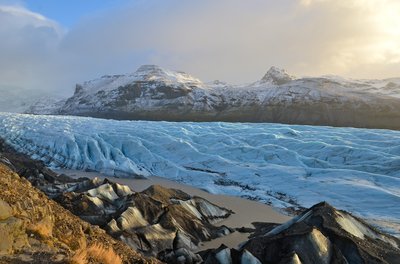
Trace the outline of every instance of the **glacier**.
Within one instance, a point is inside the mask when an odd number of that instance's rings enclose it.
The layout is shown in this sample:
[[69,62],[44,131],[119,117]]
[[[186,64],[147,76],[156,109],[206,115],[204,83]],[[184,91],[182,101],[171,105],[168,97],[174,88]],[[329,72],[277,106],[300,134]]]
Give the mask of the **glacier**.
[[69,116],[48,116],[0,113],[0,137],[17,150],[43,161],[50,167],[95,171],[111,176],[124,177],[138,177],[159,176],[204,189],[213,193],[232,195],[258,200],[280,208],[291,207],[309,207],[318,202],[324,200],[339,208],[347,210],[372,221],[381,221],[400,227],[400,131],[371,129],[340,128],[317,126],[290,125],[263,123],[231,123],[217,122],[207,123],[185,122],[121,121]]

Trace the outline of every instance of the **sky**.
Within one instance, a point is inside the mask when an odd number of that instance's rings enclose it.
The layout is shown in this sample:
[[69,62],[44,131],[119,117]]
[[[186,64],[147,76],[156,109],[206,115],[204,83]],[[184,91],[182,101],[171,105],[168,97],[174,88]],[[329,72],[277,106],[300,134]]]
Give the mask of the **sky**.
[[205,81],[221,80],[233,83],[251,82],[260,79],[271,66],[283,68],[294,76],[318,76],[328,74],[339,75],[352,78],[377,78],[400,77],[400,1],[394,0],[198,0],[189,1],[167,0],[0,0],[0,89],[25,89],[33,91],[50,91],[54,93],[69,95],[73,92],[75,84],[107,74],[118,74],[134,72],[141,64],[156,64],[168,69],[185,71]]
[[[44,16],[48,18],[56,21],[60,24],[66,27],[73,27],[82,17],[87,16],[93,16],[93,14],[97,14],[114,8],[122,5],[127,0],[68,0],[70,1],[63,0],[59,1],[49,0],[30,0],[28,1],[23,1],[19,2],[20,4],[33,12],[39,13]],[[14,1],[10,3],[19,3]]]

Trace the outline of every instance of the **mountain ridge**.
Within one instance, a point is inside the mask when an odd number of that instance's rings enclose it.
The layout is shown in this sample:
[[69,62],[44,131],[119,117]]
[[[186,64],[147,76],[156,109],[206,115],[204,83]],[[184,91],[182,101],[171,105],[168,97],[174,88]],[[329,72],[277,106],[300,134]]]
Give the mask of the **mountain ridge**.
[[[400,129],[400,79],[395,78],[380,80],[356,80],[330,76],[297,78],[276,67],[271,67],[261,79],[250,84],[234,85],[219,81],[205,83],[187,73],[168,70],[155,65],[143,65],[134,73],[123,75],[108,75],[76,85],[75,93],[64,102],[60,102],[44,112],[47,114],[87,116],[104,118],[138,120],[193,121],[263,122],[316,125],[343,126],[373,128]],[[26,113],[41,114],[45,113],[32,106]]]

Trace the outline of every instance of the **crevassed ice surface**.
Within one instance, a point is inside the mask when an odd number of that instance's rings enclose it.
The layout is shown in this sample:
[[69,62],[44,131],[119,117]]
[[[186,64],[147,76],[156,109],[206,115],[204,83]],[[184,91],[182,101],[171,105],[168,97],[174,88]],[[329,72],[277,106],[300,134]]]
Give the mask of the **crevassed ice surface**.
[[400,224],[400,131],[271,124],[167,122],[133,121],[119,121],[77,117],[55,116],[40,116],[0,113],[0,136],[18,150],[43,161],[53,167],[94,170],[109,175],[130,177],[156,175],[205,189],[211,192],[240,196],[265,202],[279,207],[296,206],[310,206],[317,202],[324,200],[340,208],[348,210],[366,218]]

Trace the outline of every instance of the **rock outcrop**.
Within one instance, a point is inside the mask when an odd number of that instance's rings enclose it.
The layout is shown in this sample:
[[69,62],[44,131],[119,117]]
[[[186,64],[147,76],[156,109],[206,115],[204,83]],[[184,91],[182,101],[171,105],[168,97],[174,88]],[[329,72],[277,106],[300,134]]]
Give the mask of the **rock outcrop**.
[[[263,262],[276,263],[285,259],[290,259],[289,263],[298,259],[303,263],[395,263],[400,260],[400,240],[396,238],[382,233],[362,220],[346,212],[338,210],[326,203],[320,203],[312,207],[290,221],[273,229],[262,236],[254,238],[247,242],[243,247]],[[272,254],[269,252],[279,252],[279,254]]]
[[284,264],[327,263],[400,263],[400,240],[379,231],[362,220],[346,212],[338,210],[324,202],[316,205],[284,224],[276,226],[258,224],[258,231],[246,242],[241,246],[240,250],[230,249],[224,246],[214,250],[210,250],[200,253],[206,263],[269,263]]
[[271,67],[263,77],[260,82],[264,83],[268,83],[276,85],[282,85],[290,82],[296,79],[295,78],[295,77],[288,74],[284,69],[280,69],[276,67]]
[[54,199],[67,209],[90,223],[98,225],[106,230],[111,235],[129,245],[133,248],[146,254],[156,256],[158,252],[176,247],[184,247],[190,250],[195,250],[199,243],[229,234],[232,230],[224,226],[220,227],[213,224],[228,217],[233,212],[215,205],[200,197],[193,197],[181,191],[173,189],[168,189],[155,185],[139,193],[132,192],[129,187],[108,181],[100,181],[96,179],[64,185],[65,189],[55,184],[56,189],[60,190],[60,194]]
[[[123,243],[112,238],[101,229],[82,220],[51,200],[44,194],[32,186],[29,181],[21,177],[9,168],[2,161],[0,164],[0,263],[73,263],[76,252],[85,252],[95,246],[99,249],[103,249],[109,254],[114,253],[116,263],[159,263],[156,259],[147,259]],[[89,263],[88,256],[81,258],[79,263]],[[110,262],[101,262],[110,264]]]
[[108,180],[91,179],[85,178],[74,179],[64,175],[58,175],[44,166],[42,162],[35,161],[24,155],[18,153],[0,141],[0,159],[19,173],[35,186],[57,202],[70,212],[91,224],[101,227],[110,235],[146,255],[156,256],[160,253],[160,258],[166,252],[181,252],[181,255],[185,253],[186,258],[199,259],[197,255],[193,253],[201,242],[207,241],[230,234],[233,230],[225,226],[215,225],[220,221],[230,216],[233,212],[225,208],[220,207],[200,197],[193,197],[186,193],[175,189],[169,189],[156,185],[152,186],[141,192],[134,192],[127,186],[118,184]]
[[178,112],[184,116],[201,115],[211,109],[215,98],[206,91],[206,85],[196,78],[182,72],[176,72],[164,69],[154,65],[143,65],[137,71],[132,74],[126,75],[107,75],[95,80],[85,82],[76,86],[74,95],[67,100],[64,105],[60,106],[58,110],[50,112],[56,114],[67,114],[102,117],[103,115],[111,118],[122,119],[145,119],[164,120],[167,116],[171,115],[178,118]]

